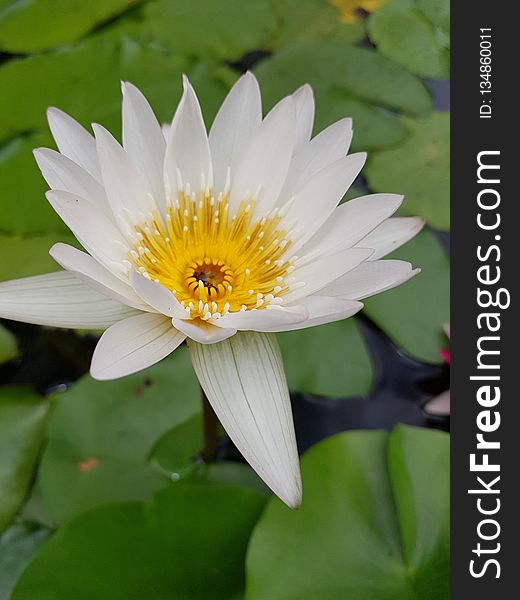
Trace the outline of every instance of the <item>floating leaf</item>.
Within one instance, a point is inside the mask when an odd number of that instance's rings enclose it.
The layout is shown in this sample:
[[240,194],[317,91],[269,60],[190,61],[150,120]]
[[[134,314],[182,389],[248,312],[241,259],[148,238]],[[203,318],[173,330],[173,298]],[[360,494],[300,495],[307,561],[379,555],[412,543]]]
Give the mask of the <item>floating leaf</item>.
[[0,323],[0,364],[4,362],[8,361],[16,357],[18,353],[16,338],[4,327]]
[[[421,76],[437,79],[444,79],[449,77],[449,37],[427,16],[430,15],[442,20],[442,15],[437,13],[435,2],[391,1],[385,7],[370,17],[368,24],[368,30],[371,40],[382,54],[396,61]],[[445,4],[449,13],[449,1],[445,0]],[[441,2],[437,2],[440,8]]]
[[34,275],[61,270],[60,266],[50,257],[49,250],[53,244],[59,241],[78,246],[78,243],[70,233],[66,232],[38,235],[27,237],[16,235],[6,235],[0,234],[0,255],[6,258],[0,262],[0,281]]
[[194,415],[199,409],[199,389],[185,348],[181,347],[167,359],[145,371],[116,381],[98,382],[87,375],[60,398],[49,425],[49,439],[44,453],[39,476],[43,499],[49,513],[59,522],[65,521],[87,509],[105,502],[144,499],[160,487],[167,485],[168,480],[164,473],[150,465],[147,458],[156,441],[169,430]]
[[242,55],[249,51],[264,47],[272,36],[276,25],[270,0],[256,0],[248,2],[241,0],[198,0],[194,2],[187,0],[158,0],[145,4],[141,9],[102,34],[116,37],[129,36],[168,50],[173,53],[219,60],[233,61],[240,59]]
[[76,41],[95,27],[119,14],[142,0],[90,0],[86,2],[82,0],[34,0],[29,2],[20,2],[12,1],[4,7],[0,7],[0,49],[13,53],[30,53],[53,48],[59,45]]
[[252,535],[247,560],[247,600],[313,600],[317,598],[354,598],[358,600],[389,600],[393,598],[429,600],[443,600],[449,597],[449,438],[445,433],[400,426],[390,434],[383,432],[353,432],[336,435],[318,444],[304,455],[301,462],[304,491],[303,505],[299,511],[288,511],[278,499],[272,499]]
[[373,192],[393,192],[406,195],[402,210],[404,214],[423,216],[431,226],[445,230],[450,227],[450,156],[449,113],[434,113],[423,122],[416,122],[408,119],[404,121],[410,132],[409,137],[400,145],[391,149],[372,154],[364,171]]
[[434,234],[426,230],[388,257],[406,260],[421,268],[421,273],[408,282],[394,289],[366,300],[364,312],[371,318],[401,347],[409,354],[424,361],[440,362],[439,350],[446,344],[442,328],[443,324],[449,322],[450,308],[449,261]]
[[431,98],[425,87],[419,80],[395,63],[368,49],[354,47],[336,42],[319,41],[294,44],[283,49],[272,57],[261,62],[255,71],[260,81],[266,107],[270,107],[283,96],[292,92],[301,85],[307,82],[313,86],[317,102],[316,131],[321,129],[342,117],[351,116],[355,123],[354,147],[365,149],[378,148],[399,142],[406,134],[406,128],[388,109],[416,116],[425,116],[431,111]]
[[17,523],[5,531],[0,537],[0,600],[9,600],[11,592],[18,577],[41,545],[50,535],[50,529],[31,523]]
[[344,43],[354,44],[364,36],[364,29],[361,22],[345,24],[341,20],[341,16],[336,8],[334,8],[328,0],[300,0],[296,3],[292,0],[278,0],[272,4],[280,27],[272,46],[279,48],[295,41],[329,39],[340,40]]
[[155,495],[151,502],[144,504],[135,502],[98,507],[80,516],[59,530],[40,551],[21,577],[12,596],[12,600],[34,600],[34,590],[38,591],[38,600],[55,600],[59,598],[128,600],[132,598],[152,598],[156,600],[170,600],[174,598],[229,600],[240,594],[244,585],[244,560],[248,539],[266,500],[261,494],[245,488],[179,484]]
[[0,388],[0,395],[0,531],[4,530],[19,510],[28,492],[33,475],[33,471],[43,438],[44,426],[49,407],[48,402],[43,400],[30,391],[19,388]]
[[31,151],[36,146],[54,146],[48,130],[45,113],[48,106],[56,106],[69,113],[87,127],[92,122],[100,122],[118,135],[120,130],[121,106],[120,80],[128,80],[139,86],[148,97],[162,123],[170,120],[181,93],[181,74],[188,73],[200,96],[206,119],[212,119],[227,90],[227,86],[220,77],[212,74],[204,64],[128,39],[114,40],[94,38],[74,47],[43,55],[10,61],[0,69],[0,140],[4,140],[0,150],[0,198],[4,207],[0,216],[0,230],[19,232],[41,232],[47,230],[65,231],[64,225],[45,200],[44,195],[46,185],[38,170]]
[[290,389],[294,391],[336,397],[365,394],[370,390],[373,375],[371,361],[359,331],[353,319],[341,321],[321,326],[284,333],[278,335]]

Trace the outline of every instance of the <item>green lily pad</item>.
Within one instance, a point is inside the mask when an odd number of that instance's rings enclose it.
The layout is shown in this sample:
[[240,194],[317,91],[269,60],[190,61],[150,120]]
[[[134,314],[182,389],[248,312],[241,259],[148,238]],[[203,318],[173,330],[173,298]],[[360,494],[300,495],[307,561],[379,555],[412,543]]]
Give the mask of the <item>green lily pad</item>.
[[449,261],[435,236],[430,231],[426,230],[388,257],[405,260],[422,269],[421,273],[408,282],[394,289],[365,300],[365,313],[377,323],[394,341],[410,355],[422,360],[432,362],[440,362],[439,350],[446,345],[443,327],[450,319]]
[[14,358],[18,355],[18,351],[16,339],[7,329],[0,324],[0,364],[4,362],[8,361]]
[[304,492],[303,503],[300,511],[288,511],[277,498],[270,501],[251,538],[247,559],[247,600],[314,600],[318,598],[354,598],[358,600],[447,600],[449,596],[449,435],[439,432],[400,426],[390,434],[381,431],[344,433],[329,438],[315,446],[304,455],[301,462]]
[[148,503],[127,503],[103,506],[89,511],[63,527],[44,545],[21,577],[12,595],[12,600],[34,600],[34,590],[38,590],[38,600],[54,600],[58,598],[127,600],[149,598],[156,600],[170,600],[174,598],[229,600],[238,596],[244,587],[244,560],[248,539],[266,500],[261,494],[245,488],[196,486],[185,484],[161,491]]
[[11,1],[4,6],[0,6],[0,49],[12,53],[31,53],[50,49],[62,44],[74,42],[100,24],[113,18],[142,0],[90,0],[86,2],[82,0],[33,0],[29,2],[21,2]]
[[293,391],[327,396],[338,397],[367,394],[372,384],[373,374],[371,361],[366,347],[353,318],[335,323],[279,334],[278,338],[282,352],[289,388]]
[[26,497],[33,477],[33,472],[43,439],[45,422],[50,404],[27,389],[9,388],[0,388],[0,487],[2,491],[0,497],[0,531],[3,531],[17,513]]
[[0,536],[0,600],[9,600],[11,592],[19,576],[30,561],[35,553],[45,540],[49,537],[51,530],[32,523],[18,523],[13,525]]
[[189,56],[204,57],[211,60],[238,60],[246,52],[264,47],[273,35],[276,23],[270,0],[257,0],[246,2],[239,0],[221,0],[217,3],[212,0],[199,0],[195,3],[188,0],[157,0],[145,4],[126,19],[121,20],[108,30],[100,33],[112,37],[128,36],[139,39],[177,54]]
[[207,122],[213,118],[228,88],[221,75],[223,68],[216,74],[202,63],[129,39],[112,40],[96,37],[85,41],[77,46],[42,55],[10,61],[0,69],[0,87],[2,91],[0,102],[0,140],[4,140],[0,148],[0,197],[6,208],[0,216],[0,230],[21,233],[66,230],[64,225],[45,200],[43,195],[46,185],[38,170],[31,151],[36,146],[54,146],[49,133],[45,112],[47,107],[56,106],[69,113],[87,127],[92,122],[99,122],[119,136],[121,103],[120,80],[128,80],[140,87],[148,97],[161,122],[170,121],[181,94],[181,74],[187,72],[198,92]]
[[341,23],[339,11],[327,0],[278,0],[272,4],[277,19],[279,28],[273,44],[274,48],[279,48],[295,41],[329,39],[340,40],[344,43],[354,44],[364,37],[364,28],[361,21],[351,24]]
[[0,234],[0,253],[5,259],[0,262],[0,281],[62,270],[60,266],[50,257],[49,250],[53,244],[59,241],[78,247],[79,243],[69,232],[58,232],[27,237],[16,235],[6,235]]
[[340,118],[350,116],[354,121],[355,134],[353,142],[355,149],[368,149],[384,147],[398,142],[404,138],[407,132],[405,127],[397,117],[389,111],[397,111],[414,116],[425,116],[431,111],[431,98],[423,84],[406,70],[372,50],[354,47],[334,41],[298,42],[286,47],[272,57],[261,62],[255,70],[261,84],[266,107],[271,106],[283,96],[292,92],[301,85],[307,82],[313,86],[317,102],[316,132]]
[[438,79],[445,79],[449,77],[449,36],[429,17],[435,17],[436,21],[442,20],[443,3],[449,16],[449,0],[416,2],[412,1],[392,0],[373,14],[368,21],[368,31],[372,42],[377,45],[379,52],[401,64],[420,76]]
[[444,230],[450,229],[450,154],[449,113],[434,113],[423,122],[416,122],[408,119],[404,121],[410,133],[409,137],[401,144],[394,148],[371,154],[364,172],[371,188],[375,192],[393,192],[406,195],[402,210],[402,214],[418,215],[424,217],[431,226]]
[[45,449],[39,474],[39,481],[45,506],[52,517],[60,523],[94,506],[110,501],[139,500],[147,498],[156,490],[168,484],[168,479],[164,472],[150,464],[147,459],[157,440],[169,430],[193,416],[199,409],[199,389],[185,347],[180,347],[168,358],[148,370],[116,381],[100,382],[86,376],[60,397],[49,424],[48,443]]

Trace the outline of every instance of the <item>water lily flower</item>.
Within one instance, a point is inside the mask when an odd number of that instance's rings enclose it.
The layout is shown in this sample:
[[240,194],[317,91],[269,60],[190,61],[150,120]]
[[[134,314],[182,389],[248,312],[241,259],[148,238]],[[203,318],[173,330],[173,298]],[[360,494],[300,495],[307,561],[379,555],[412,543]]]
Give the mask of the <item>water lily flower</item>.
[[312,139],[315,100],[308,84],[282,100],[262,119],[261,96],[256,78],[248,72],[231,89],[207,134],[197,96],[186,77],[183,82],[184,92],[170,127],[162,130],[143,94],[130,83],[123,83],[123,140],[121,146],[102,125],[93,124],[94,137],[68,115],[54,108],[48,109],[49,124],[59,150],[37,149],[34,154],[49,187],[46,197],[86,251],[58,242],[49,252],[64,269],[60,272],[0,283],[0,317],[58,327],[105,330],[95,350],[91,367],[92,377],[103,380],[117,378],[144,369],[167,356],[186,340],[197,377],[218,418],[241,453],[272,490],[288,505],[295,508],[301,502],[301,483],[289,395],[280,353],[274,333],[314,326],[349,317],[362,309],[361,299],[403,283],[418,272],[405,261],[380,259],[419,232],[423,221],[415,218],[389,218],[400,205],[403,197],[391,194],[373,194],[337,205],[364,165],[365,153],[347,154],[352,135],[351,119],[341,119]]
[[[424,408],[427,413],[435,415],[441,415],[443,416],[450,415],[451,407],[451,396],[450,389],[447,389],[427,403]],[[442,348],[439,353],[445,364],[450,365],[451,361],[451,352],[449,348]],[[450,324],[445,324],[443,329],[446,336],[449,341],[451,337]]]

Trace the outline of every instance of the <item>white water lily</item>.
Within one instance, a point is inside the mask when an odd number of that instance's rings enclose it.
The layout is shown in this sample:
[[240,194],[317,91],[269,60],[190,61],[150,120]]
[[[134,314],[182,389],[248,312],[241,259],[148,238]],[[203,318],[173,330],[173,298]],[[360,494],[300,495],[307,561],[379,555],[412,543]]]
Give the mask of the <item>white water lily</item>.
[[350,317],[362,308],[361,299],[405,282],[416,273],[408,262],[379,259],[415,235],[423,225],[419,218],[390,218],[402,202],[401,195],[371,194],[337,206],[365,163],[365,154],[347,154],[352,135],[351,119],[339,120],[311,140],[315,100],[308,84],[280,102],[262,119],[260,91],[255,77],[248,72],[237,81],[219,110],[208,136],[195,92],[185,77],[183,96],[170,126],[161,129],[146,99],[132,84],[123,83],[123,146],[100,125],[93,125],[95,138],[69,116],[54,108],[48,109],[49,124],[60,152],[39,148],[34,155],[50,189],[47,199],[87,252],[57,243],[49,252],[65,271],[0,283],[0,317],[59,327],[105,330],[92,357],[91,375],[100,380],[116,378],[144,369],[165,357],[187,339],[191,360],[203,390],[231,439],[268,486],[288,505],[296,508],[301,502],[300,473],[287,384],[274,332],[299,329]]

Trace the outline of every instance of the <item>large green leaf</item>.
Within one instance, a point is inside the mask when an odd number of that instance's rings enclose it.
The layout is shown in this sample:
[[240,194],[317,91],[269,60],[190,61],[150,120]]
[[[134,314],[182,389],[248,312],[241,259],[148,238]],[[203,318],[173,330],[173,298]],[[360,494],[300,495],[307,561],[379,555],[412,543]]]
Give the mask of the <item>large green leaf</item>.
[[0,253],[4,258],[0,263],[0,281],[45,273],[60,270],[59,265],[49,256],[49,250],[53,244],[59,241],[73,245],[77,247],[78,243],[70,233],[65,231],[26,237],[18,235],[6,235],[0,234]]
[[75,41],[98,25],[114,17],[142,0],[90,0],[86,2],[82,0],[39,0],[23,1],[9,0],[5,6],[0,6],[0,49],[6,51],[14,53],[31,53],[37,51],[46,50],[62,44]]
[[17,513],[27,494],[32,480],[34,467],[42,442],[45,422],[49,407],[48,403],[30,391],[19,388],[0,388],[0,531],[3,531]]
[[410,261],[413,265],[422,268],[421,273],[408,282],[392,290],[383,293],[365,301],[365,312],[401,347],[412,356],[427,361],[440,362],[439,350],[445,345],[445,337],[442,329],[444,324],[449,322],[450,308],[449,262],[437,239],[428,229],[388,257]]
[[449,437],[444,433],[399,426],[394,432],[349,432],[329,438],[311,449],[301,458],[304,495],[301,510],[290,512],[276,498],[270,501],[251,538],[247,561],[248,586],[246,596],[248,600],[316,600],[320,598],[353,598],[360,600],[446,600],[449,596]]
[[351,24],[345,24],[341,22],[339,11],[327,0],[277,0],[272,3],[278,22],[278,30],[273,45],[275,49],[298,40],[307,40],[334,39],[353,44],[361,39],[364,34],[364,28],[361,21]]
[[270,0],[256,0],[245,2],[241,0],[199,0],[195,2],[188,0],[157,0],[146,4],[138,11],[127,19],[122,20],[113,27],[101,34],[113,37],[130,36],[161,47],[177,54],[231,61],[240,59],[242,55],[249,51],[264,47],[273,35],[276,24]]
[[53,146],[46,121],[45,111],[48,106],[56,106],[68,112],[86,126],[93,122],[101,122],[118,136],[120,129],[120,80],[128,80],[139,86],[148,97],[160,121],[170,121],[181,93],[181,74],[187,72],[198,92],[208,122],[212,119],[226,92],[227,86],[218,75],[212,74],[204,64],[130,39],[112,40],[93,38],[73,48],[68,48],[48,54],[10,61],[0,69],[0,140],[4,141],[0,148],[0,198],[3,208],[0,218],[0,230],[21,232],[39,232],[49,230],[64,230],[65,226],[54,213],[43,196],[46,185],[39,173],[31,152],[35,146]]
[[174,598],[194,600],[232,600],[242,591],[244,584],[244,558],[249,535],[265,503],[264,496],[248,489],[235,487],[212,487],[177,484],[170,489],[161,491],[148,504],[128,503],[105,506],[89,511],[63,527],[40,551],[21,577],[12,596],[12,600],[34,600],[35,589],[39,600],[73,599],[78,600],[140,600],[144,598],[167,600]]
[[0,364],[16,357],[18,353],[16,338],[4,327],[0,323]]
[[50,529],[30,523],[17,523],[12,526],[3,533],[0,537],[0,600],[9,600],[11,592],[18,577],[41,545],[49,536]]
[[405,194],[405,201],[402,208],[403,213],[423,216],[431,226],[444,230],[450,229],[450,154],[449,113],[434,113],[423,122],[416,122],[408,119],[404,121],[411,135],[397,147],[370,155],[365,174],[372,190],[376,192],[393,192]]
[[416,74],[426,77],[441,79],[449,78],[449,36],[445,30],[437,25],[438,21],[443,22],[443,12],[449,13],[449,0],[425,0],[421,2],[412,0],[391,0],[383,8],[375,12],[370,18],[368,24],[368,31],[372,42],[376,44],[381,53],[406,67]]
[[368,393],[372,383],[372,365],[365,345],[353,318],[339,322],[285,333],[278,335],[290,389],[296,391],[327,396],[341,397]]
[[87,376],[61,396],[49,424],[49,440],[43,456],[39,477],[43,499],[47,510],[58,522],[62,522],[93,506],[110,501],[135,500],[147,498],[152,492],[169,483],[166,474],[148,463],[147,456],[157,440],[169,430],[194,415],[199,409],[199,389],[185,348],[181,347],[167,359],[145,371],[116,381],[98,382]]
[[424,85],[416,78],[400,66],[369,49],[359,48],[333,41],[298,42],[283,49],[271,58],[263,61],[255,70],[261,84],[267,107],[271,106],[284,95],[291,93],[299,86],[307,82],[313,86],[317,102],[316,129],[319,130],[342,117],[349,116],[353,117],[355,130],[354,147],[358,149],[371,149],[398,143],[406,134],[406,128],[388,109],[416,116],[425,116],[431,111],[431,99]]

